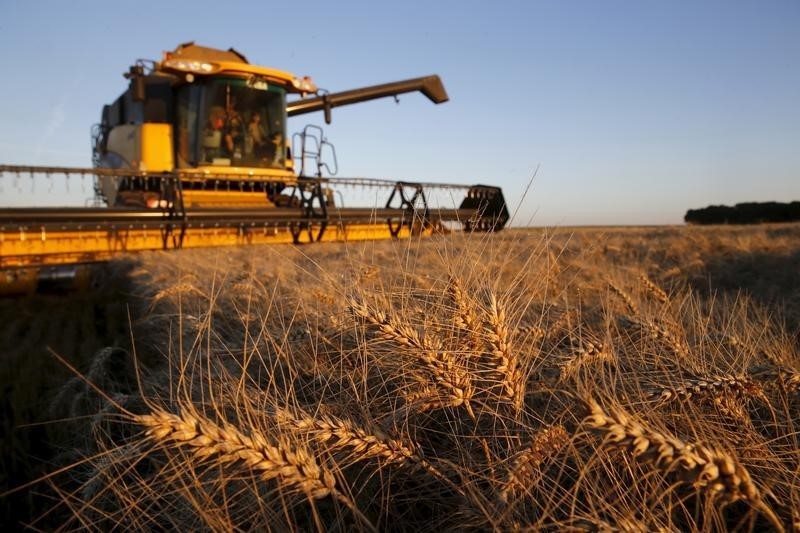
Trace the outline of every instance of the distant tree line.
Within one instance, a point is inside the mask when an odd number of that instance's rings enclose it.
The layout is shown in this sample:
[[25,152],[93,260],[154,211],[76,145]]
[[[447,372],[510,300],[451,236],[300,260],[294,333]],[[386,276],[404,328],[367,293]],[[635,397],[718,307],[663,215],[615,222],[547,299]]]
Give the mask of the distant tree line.
[[703,208],[688,210],[684,218],[685,222],[692,224],[754,224],[770,222],[783,222],[800,221],[800,201],[794,201],[789,203],[771,202],[755,203],[740,203],[733,206],[714,205]]

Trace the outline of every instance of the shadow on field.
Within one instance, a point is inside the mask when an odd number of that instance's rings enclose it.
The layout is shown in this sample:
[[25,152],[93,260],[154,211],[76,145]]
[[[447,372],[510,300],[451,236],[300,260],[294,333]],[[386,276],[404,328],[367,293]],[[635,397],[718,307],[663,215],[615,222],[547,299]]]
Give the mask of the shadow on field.
[[775,310],[778,316],[785,318],[787,330],[800,340],[800,272],[800,252],[796,251],[784,253],[745,252],[727,250],[717,255],[709,255],[704,258],[705,268],[691,273],[689,280],[692,287],[702,294],[708,295],[713,292],[733,294],[745,293],[755,302],[767,309]]
[[[130,346],[128,305],[133,313],[131,272],[135,265],[133,261],[117,261],[89,267],[88,277],[83,287],[41,287],[36,294],[13,297],[0,297],[0,431],[0,494],[23,484],[53,470],[75,446],[76,435],[70,429],[75,425],[69,420],[56,421],[76,410],[78,397],[74,388],[74,375],[51,354],[51,349],[84,373],[88,373],[101,353],[105,359],[124,360]],[[6,531],[20,527],[52,506],[52,495],[47,495],[47,486],[39,485],[34,490],[22,490],[0,499],[0,522]],[[49,523],[36,524],[47,529]]]

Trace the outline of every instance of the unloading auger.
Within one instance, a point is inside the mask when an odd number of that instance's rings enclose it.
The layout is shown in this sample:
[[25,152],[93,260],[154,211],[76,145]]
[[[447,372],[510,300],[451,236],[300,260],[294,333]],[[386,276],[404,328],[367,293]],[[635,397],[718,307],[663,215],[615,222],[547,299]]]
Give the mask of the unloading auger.
[[[122,252],[267,243],[296,243],[395,238],[429,234],[459,225],[466,231],[496,231],[503,228],[510,217],[500,188],[486,185],[464,185],[323,176],[335,173],[322,154],[336,155],[318,127],[308,126],[290,138],[286,134],[287,117],[322,111],[328,124],[334,107],[417,91],[438,105],[449,98],[438,76],[430,76],[336,93],[319,90],[309,78],[251,64],[235,49],[219,50],[186,43],[165,54],[161,62],[138,60],[125,75],[130,87],[110,105],[104,106],[101,121],[92,130],[94,168],[45,167],[0,165],[0,175],[17,179],[29,176],[34,180],[56,177],[92,179],[95,196],[94,207],[48,208],[0,208],[0,269],[36,268],[104,261]],[[341,191],[349,188],[384,190],[385,203],[363,207],[345,205]],[[431,196],[450,198],[450,207],[432,204]]]

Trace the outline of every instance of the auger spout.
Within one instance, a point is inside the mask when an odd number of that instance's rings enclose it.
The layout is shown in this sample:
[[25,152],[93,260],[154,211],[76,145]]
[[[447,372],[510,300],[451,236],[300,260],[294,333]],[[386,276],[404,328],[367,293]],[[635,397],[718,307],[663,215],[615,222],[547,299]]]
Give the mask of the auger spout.
[[287,116],[293,116],[367,101],[407,93],[419,91],[435,104],[440,104],[448,101],[449,97],[438,75],[428,76],[361,88],[302,99],[287,103]]

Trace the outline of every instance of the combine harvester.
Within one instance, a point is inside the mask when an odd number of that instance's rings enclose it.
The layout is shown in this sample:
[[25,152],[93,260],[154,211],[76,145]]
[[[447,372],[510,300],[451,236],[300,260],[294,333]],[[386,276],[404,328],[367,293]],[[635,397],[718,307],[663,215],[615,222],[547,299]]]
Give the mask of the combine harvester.
[[[498,231],[510,218],[500,188],[490,186],[442,184],[323,176],[323,170],[335,174],[321,156],[327,150],[335,162],[335,153],[318,126],[307,126],[289,139],[286,130],[287,118],[323,110],[326,123],[331,123],[331,108],[418,91],[437,104],[449,99],[437,75],[334,93],[319,90],[309,78],[251,64],[235,49],[223,51],[187,43],[164,55],[162,62],[138,60],[125,75],[130,87],[113,103],[103,107],[101,123],[92,128],[94,168],[73,168],[0,165],[0,174],[33,178],[74,177],[93,179],[95,196],[94,207],[0,208],[0,284],[6,288],[28,286],[59,271],[59,267],[105,261],[117,254],[136,251],[269,243],[298,243],[396,238],[430,234],[455,224],[467,231]],[[381,188],[387,193],[384,206],[355,207],[342,205],[341,188]],[[436,191],[463,198],[458,207],[429,205],[429,200]]]

